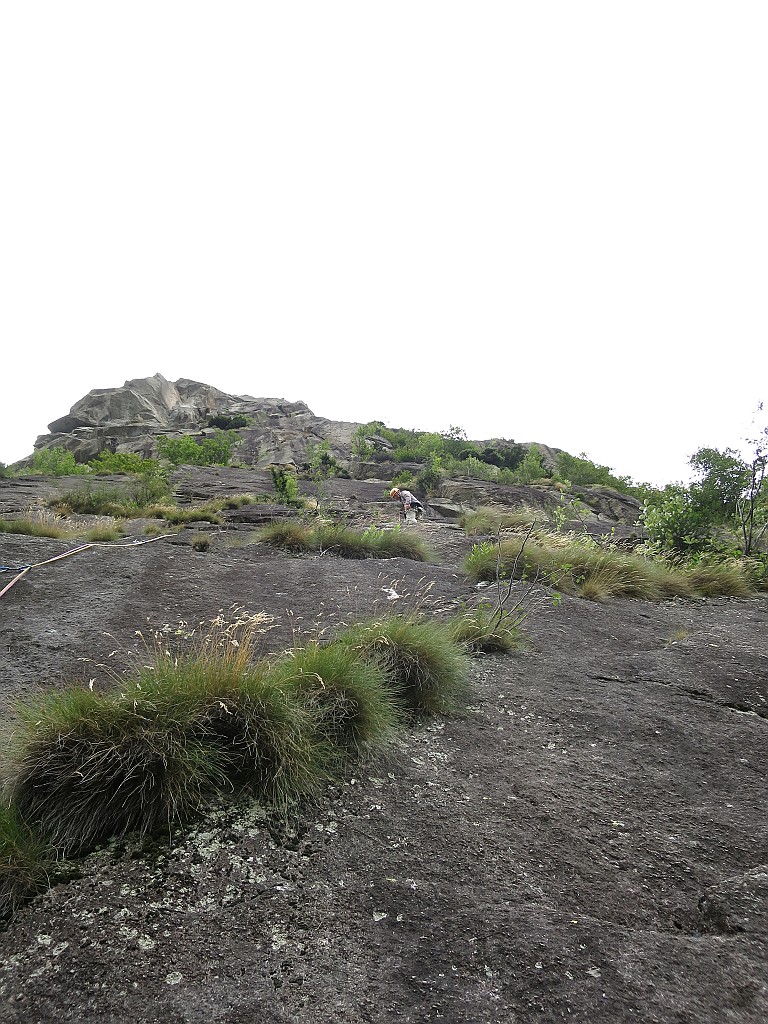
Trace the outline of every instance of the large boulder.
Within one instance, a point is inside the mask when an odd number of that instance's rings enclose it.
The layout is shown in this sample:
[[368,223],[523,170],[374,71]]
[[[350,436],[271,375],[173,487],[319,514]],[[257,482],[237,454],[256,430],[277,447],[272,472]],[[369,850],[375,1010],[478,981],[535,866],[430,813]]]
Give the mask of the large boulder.
[[359,425],[319,418],[302,402],[290,402],[281,398],[259,398],[225,393],[210,385],[184,378],[171,383],[158,373],[151,377],[126,381],[122,388],[94,389],[75,404],[68,414],[49,423],[50,433],[37,438],[35,449],[61,447],[72,452],[80,463],[88,461],[104,450],[138,453],[146,457],[156,453],[157,441],[161,436],[206,435],[211,417],[245,417],[249,426],[238,431],[242,443],[236,454],[245,463],[262,469],[274,464],[298,469],[310,461],[312,448],[327,441],[330,453],[343,465],[348,462],[354,430]]

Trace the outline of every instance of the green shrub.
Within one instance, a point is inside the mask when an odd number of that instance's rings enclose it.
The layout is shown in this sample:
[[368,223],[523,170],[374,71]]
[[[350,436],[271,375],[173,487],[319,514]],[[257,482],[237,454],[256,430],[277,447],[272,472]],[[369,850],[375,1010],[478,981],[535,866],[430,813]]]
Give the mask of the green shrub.
[[220,415],[209,416],[207,423],[209,427],[219,428],[225,430],[235,430],[247,427],[249,422],[246,416],[238,415],[232,416]]
[[544,518],[543,513],[532,508],[524,507],[520,509],[509,511],[503,509],[483,506],[472,512],[463,513],[459,518],[459,524],[469,537],[480,534],[495,534],[499,531],[504,531],[531,527],[536,521]]
[[641,521],[647,532],[651,544],[661,550],[689,553],[703,550],[709,545],[712,522],[701,507],[694,499],[690,491],[683,488],[670,486],[666,490],[663,495],[654,501],[646,501],[641,512]]
[[88,466],[77,464],[73,453],[61,447],[38,449],[33,453],[31,463],[31,473],[49,476],[59,476],[81,474],[89,472]]
[[536,444],[531,444],[528,449],[524,457],[515,471],[515,477],[518,482],[525,484],[529,484],[547,477],[550,475],[543,465],[541,450]]
[[556,463],[555,479],[577,485],[588,485],[597,484],[610,487],[616,490],[627,493],[632,484],[629,477],[618,477],[612,474],[609,467],[596,464],[587,458],[586,453],[582,453],[579,457],[575,457],[563,451],[558,453]]
[[146,477],[154,477],[161,475],[162,471],[159,462],[155,459],[148,459],[136,453],[114,452],[106,451],[101,452],[97,458],[90,461],[89,465],[92,471],[97,474],[108,474],[112,475],[131,474]]
[[440,485],[444,477],[444,473],[442,469],[440,460],[438,456],[431,455],[428,459],[423,469],[418,472],[415,478],[415,486],[421,493],[429,495],[436,492]]
[[290,507],[295,507],[300,508],[304,507],[304,501],[300,494],[298,482],[294,475],[279,467],[271,466],[270,471],[275,492],[279,500]]
[[453,640],[449,629],[443,624],[413,616],[393,617],[355,624],[338,635],[339,642],[351,645],[363,659],[372,660],[385,669],[396,697],[410,714],[439,714],[455,711],[466,690],[469,662],[467,652]]
[[159,455],[174,465],[196,465],[200,466],[217,465],[228,465],[232,455],[232,448],[241,441],[234,431],[221,431],[212,437],[199,439],[189,436],[174,438],[163,436],[158,439],[157,450]]

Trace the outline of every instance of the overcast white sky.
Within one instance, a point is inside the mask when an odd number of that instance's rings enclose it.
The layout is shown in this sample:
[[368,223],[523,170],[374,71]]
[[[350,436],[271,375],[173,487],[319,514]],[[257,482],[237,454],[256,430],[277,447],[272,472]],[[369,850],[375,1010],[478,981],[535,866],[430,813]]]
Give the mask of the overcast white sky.
[[768,60],[768,3],[756,2],[565,0],[333,2],[39,1],[0,3],[0,374],[0,460],[10,463],[31,453],[35,438],[90,390],[153,374],[198,379],[229,392],[304,401],[319,416],[435,431],[461,425],[472,439],[503,437],[566,448],[642,482],[688,479],[687,459],[699,446],[738,447],[760,399],[768,399]]

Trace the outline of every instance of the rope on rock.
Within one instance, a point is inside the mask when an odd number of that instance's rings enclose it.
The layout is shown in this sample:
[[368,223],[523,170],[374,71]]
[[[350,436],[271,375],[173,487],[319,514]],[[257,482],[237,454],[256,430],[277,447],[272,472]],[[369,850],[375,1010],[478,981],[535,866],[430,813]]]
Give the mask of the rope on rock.
[[17,576],[0,591],[0,599],[5,594],[18,582],[32,570],[75,555],[91,548],[105,547],[126,548],[132,548],[152,543],[159,540],[174,536],[174,534],[165,534],[142,541],[134,540],[128,543],[90,542],[81,545],[45,560],[25,566],[15,567],[1,566],[0,572],[5,571],[17,572]]

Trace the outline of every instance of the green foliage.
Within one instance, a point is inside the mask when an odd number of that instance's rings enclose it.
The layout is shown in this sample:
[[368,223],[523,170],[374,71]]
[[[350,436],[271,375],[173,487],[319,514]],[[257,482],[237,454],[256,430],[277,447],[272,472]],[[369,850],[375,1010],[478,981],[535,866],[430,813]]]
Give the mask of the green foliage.
[[710,542],[712,519],[707,506],[699,503],[695,492],[677,485],[668,485],[661,497],[654,502],[646,502],[640,513],[641,522],[648,534],[650,544],[660,550],[688,553],[703,550]]
[[444,624],[414,616],[393,616],[387,618],[359,623],[349,627],[338,636],[338,641],[352,646],[364,660],[372,660],[385,669],[396,697],[410,715],[441,714],[455,711],[466,691],[469,663],[467,651],[453,640],[449,627]]
[[209,427],[219,428],[223,430],[235,430],[247,427],[249,422],[246,416],[240,415],[231,416],[219,415],[213,415],[208,418],[207,423]]
[[329,644],[311,643],[288,653],[270,668],[270,680],[284,688],[295,687],[300,698],[310,709],[315,729],[320,739],[341,748],[345,755],[359,755],[366,748],[379,747],[393,738],[401,718],[401,710],[388,684],[388,677],[380,664],[359,658],[351,646],[337,641]]
[[453,477],[465,477],[488,481],[497,481],[501,472],[498,467],[482,460],[474,455],[469,455],[459,460],[451,459],[444,463],[443,470],[446,476]]
[[531,444],[526,453],[525,456],[515,472],[516,479],[521,483],[527,484],[548,477],[549,473],[545,469],[543,465],[541,451],[537,444]]
[[0,462],[0,479],[6,478],[10,475],[7,466],[4,462]]
[[487,446],[476,452],[465,455],[462,451],[461,458],[467,458],[470,454],[475,454],[480,461],[488,465],[497,467],[498,469],[517,470],[525,455],[526,451],[525,446],[509,441],[503,441],[499,447]]
[[572,484],[586,486],[596,484],[610,487],[621,492],[627,493],[632,486],[631,478],[614,476],[609,467],[596,464],[587,458],[586,453],[582,453],[579,457],[575,457],[566,452],[560,452],[557,457],[555,479],[568,482]]
[[471,611],[466,611],[448,621],[449,633],[454,642],[465,648],[471,653],[507,653],[522,646],[522,637],[520,626],[524,615],[493,608],[490,604],[484,602]]
[[89,472],[88,466],[76,463],[75,457],[73,453],[61,447],[48,448],[38,449],[33,453],[31,463],[31,473],[49,476],[60,476],[82,474]]
[[749,466],[731,448],[721,452],[713,448],[700,448],[689,460],[691,466],[700,479],[690,487],[691,500],[703,522],[714,524],[726,522],[737,514],[739,501],[749,484],[750,474]]
[[305,474],[313,481],[316,498],[319,506],[324,502],[326,495],[326,481],[333,476],[348,475],[346,470],[342,471],[335,458],[330,452],[329,442],[327,440],[315,445],[309,445],[307,454],[310,460]]
[[159,462],[154,459],[148,459],[135,453],[105,451],[101,452],[97,458],[90,461],[89,466],[94,473],[115,475],[126,474],[133,474],[150,477],[159,475],[161,471]]
[[235,431],[227,430],[218,432],[214,436],[199,439],[189,436],[173,438],[163,436],[158,439],[157,448],[159,455],[174,465],[196,465],[200,466],[217,465],[228,465],[231,459],[233,447],[241,441]]
[[22,903],[47,887],[50,872],[54,866],[54,857],[52,852],[36,835],[27,823],[23,821],[15,807],[0,803],[0,920],[4,921],[13,916]]
[[271,466],[270,471],[275,492],[278,498],[282,503],[291,507],[304,507],[304,500],[300,495],[298,482],[295,476],[284,469],[279,467]]
[[367,439],[373,431],[368,430],[365,426],[360,426],[355,431],[352,438],[351,447],[353,458],[361,462],[366,462],[371,458],[375,451],[374,447]]
[[427,495],[435,493],[439,487],[444,477],[439,457],[432,455],[427,460],[425,465],[417,474],[415,478],[415,489]]
[[434,556],[421,537],[411,531],[398,529],[386,530],[370,527],[363,531],[341,524],[325,523],[312,527],[304,523],[289,520],[270,524],[261,529],[259,539],[291,553],[300,553],[316,551],[331,553],[344,558],[357,559],[402,557],[424,562],[435,560]]

